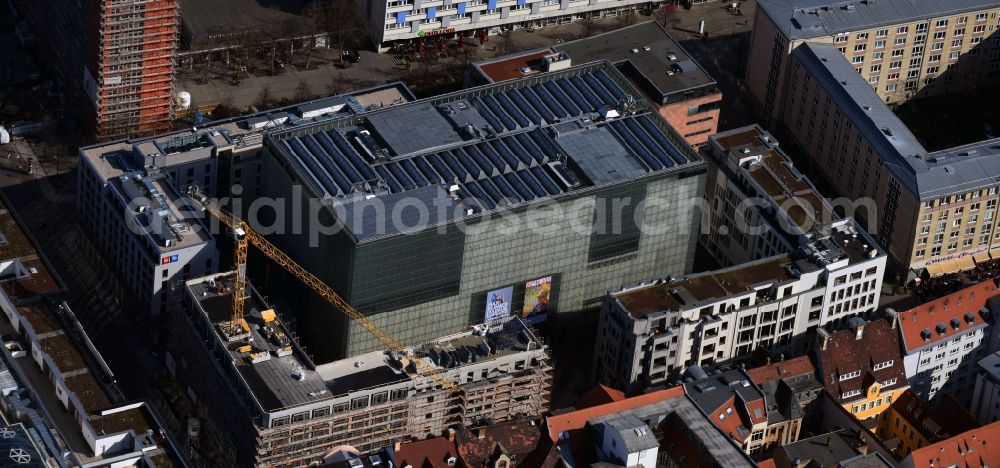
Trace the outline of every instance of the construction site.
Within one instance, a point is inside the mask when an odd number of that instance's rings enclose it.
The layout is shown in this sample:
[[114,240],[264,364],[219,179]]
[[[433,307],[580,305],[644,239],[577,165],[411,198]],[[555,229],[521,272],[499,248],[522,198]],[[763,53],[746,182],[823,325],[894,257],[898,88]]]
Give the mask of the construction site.
[[548,350],[530,328],[516,318],[500,325],[481,325],[417,346],[396,350],[378,351],[317,366],[302,348],[276,312],[249,283],[244,284],[245,304],[241,316],[233,317],[233,303],[240,296],[237,272],[228,272],[191,280],[176,289],[169,324],[168,360],[176,361],[174,380],[195,397],[197,414],[206,416],[201,449],[218,463],[242,466],[296,466],[319,460],[329,449],[346,444],[361,454],[413,439],[444,434],[451,427],[476,427],[545,411],[550,401],[551,368]]

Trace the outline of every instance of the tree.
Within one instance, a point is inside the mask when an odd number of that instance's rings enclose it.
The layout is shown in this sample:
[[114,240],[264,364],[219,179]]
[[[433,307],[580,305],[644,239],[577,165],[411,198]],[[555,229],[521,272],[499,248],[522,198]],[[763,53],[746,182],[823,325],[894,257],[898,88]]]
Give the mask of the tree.
[[261,90],[255,103],[259,110],[267,109],[271,104],[273,100],[273,96],[271,91],[269,85],[265,85]]
[[599,28],[597,24],[593,19],[587,18],[582,19],[578,21],[579,26],[580,25],[582,33],[582,37],[586,38],[591,36],[598,32]]
[[511,36],[511,31],[507,30],[502,33],[499,38],[497,49],[497,55],[500,56],[510,54],[516,50],[515,40]]
[[622,14],[618,17],[619,27],[625,27],[633,25],[638,22],[638,14],[634,11],[629,11]]
[[670,16],[669,11],[664,7],[662,6],[653,10],[652,15],[653,19],[665,28],[667,25],[667,21]]
[[306,81],[301,80],[298,84],[295,90],[295,100],[300,101],[305,101],[313,97],[313,93],[310,87]]

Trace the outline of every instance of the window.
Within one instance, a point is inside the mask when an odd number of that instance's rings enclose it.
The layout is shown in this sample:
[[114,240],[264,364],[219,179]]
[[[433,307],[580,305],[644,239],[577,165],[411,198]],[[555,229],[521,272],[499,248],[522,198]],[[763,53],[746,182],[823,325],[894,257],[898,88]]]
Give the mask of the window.
[[867,32],[863,33],[858,33],[856,36],[856,40],[860,41],[869,39],[868,38],[868,33]]
[[941,58],[941,54],[933,54],[928,57],[928,61],[932,63],[939,62]]
[[960,56],[960,52],[956,52],[958,51],[949,53],[949,60],[957,60],[959,57]]
[[879,363],[875,364],[873,367],[873,371],[876,371],[887,368],[892,366],[894,362],[894,360],[889,360]]
[[882,52],[876,52],[872,54],[872,60],[875,61],[880,61],[883,59],[884,53]]
[[854,48],[854,51],[857,52],[862,52],[866,50],[867,45],[865,44],[856,44]]
[[887,92],[895,92],[897,88],[897,84],[893,83],[891,84],[886,85],[885,90]]
[[896,49],[891,52],[891,57],[895,57],[894,58],[903,56],[905,51],[902,49]]
[[[959,48],[963,45],[963,40],[961,39],[957,39],[952,41],[951,46],[953,48]],[[950,54],[950,58],[957,59],[958,57],[957,52],[954,52]]]
[[886,37],[888,33],[888,31],[887,29],[883,29],[878,31],[877,30],[876,37]]
[[897,28],[897,30],[896,34],[899,35],[904,35],[908,33],[908,26],[901,26]]
[[953,37],[959,37],[964,35],[965,33],[965,28],[958,28],[954,30]]
[[896,38],[894,41],[894,46],[902,46],[906,44],[906,38],[904,37],[902,38]]
[[935,24],[935,28],[939,29],[948,27],[947,26],[949,21],[946,19],[942,20],[938,20]]
[[842,399],[846,399],[851,397],[856,396],[861,394],[861,390],[852,390],[842,393]]
[[842,374],[838,376],[838,381],[842,381],[849,380],[856,377],[860,376],[861,372],[862,371],[858,370],[846,374]]
[[876,40],[874,44],[874,48],[877,49],[881,49],[885,47],[887,42],[883,39],[879,40]]
[[870,72],[871,74],[875,74],[880,73],[881,69],[881,64],[871,65]]

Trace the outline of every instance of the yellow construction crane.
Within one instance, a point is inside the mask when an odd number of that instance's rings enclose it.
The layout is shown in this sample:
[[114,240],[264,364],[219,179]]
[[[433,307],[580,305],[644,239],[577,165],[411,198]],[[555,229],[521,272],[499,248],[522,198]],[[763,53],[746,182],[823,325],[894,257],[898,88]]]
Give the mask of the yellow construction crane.
[[[389,349],[399,354],[405,369],[408,352],[405,347],[337,294],[334,290],[258,233],[252,230],[245,221],[203,198],[202,206],[210,213],[233,232],[235,241],[235,256],[236,279],[234,286],[232,315],[230,325],[234,333],[238,333],[240,329],[246,327],[244,318],[245,304],[248,294],[246,286],[247,260],[247,244],[252,244],[267,257],[283,268],[378,339]],[[450,379],[440,370],[426,363],[415,356],[412,360],[418,373],[432,378],[445,389],[453,392],[459,389],[458,385]]]

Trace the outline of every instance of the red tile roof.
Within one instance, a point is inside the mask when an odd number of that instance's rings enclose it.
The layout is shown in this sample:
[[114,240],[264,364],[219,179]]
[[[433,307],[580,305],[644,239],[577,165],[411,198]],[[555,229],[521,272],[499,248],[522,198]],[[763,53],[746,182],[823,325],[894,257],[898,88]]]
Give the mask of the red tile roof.
[[[458,432],[457,439],[458,450],[464,463],[471,467],[486,466],[485,463],[490,460],[497,451],[505,453],[513,459],[523,463],[526,459],[547,460],[549,451],[554,451],[554,446],[545,436],[540,424],[526,420],[524,421],[509,421],[475,429],[470,429]],[[537,468],[545,468],[545,464],[536,464]]]
[[1000,420],[991,424],[965,432],[950,438],[913,451],[904,461],[904,465],[918,468],[927,467],[939,467],[956,466],[970,468],[993,466],[1000,464]]
[[551,50],[547,49],[541,51],[522,55],[518,55],[496,61],[484,63],[479,66],[486,76],[494,82],[498,82],[523,77],[525,74],[520,70],[523,68],[537,66],[542,58],[546,56],[555,53]]
[[458,450],[455,443],[443,437],[433,438],[400,444],[400,449],[396,452],[396,456],[399,466],[405,466],[410,465],[414,467],[427,468],[445,468],[449,467],[447,462],[449,458],[458,458]]
[[[856,329],[851,328],[834,332],[830,335],[825,346],[820,345],[816,350],[819,367],[818,377],[828,391],[843,404],[860,399],[866,398],[865,392],[874,381],[883,382],[896,378],[896,383],[882,388],[882,391],[890,391],[906,386],[907,382],[904,365],[900,352],[898,331],[888,319],[880,319],[864,324],[863,332],[860,339],[856,339]],[[892,366],[875,371],[873,365],[893,360]],[[855,372],[860,371],[859,376],[840,381],[839,376]],[[859,389],[860,394],[846,399],[841,398],[842,394]]]
[[951,395],[945,395],[934,407],[923,401],[911,390],[907,390],[897,397],[890,405],[890,410],[894,411],[927,440],[931,442],[935,442],[972,429],[982,425]]
[[623,392],[601,384],[599,384],[586,392],[577,401],[574,407],[580,409],[596,406],[625,399]]
[[751,379],[755,384],[760,385],[768,381],[815,373],[815,369],[809,357],[807,356],[801,356],[792,359],[776,362],[748,370],[747,372]]
[[970,329],[985,324],[986,320],[979,312],[986,304],[987,299],[1000,293],[996,279],[991,279],[899,313],[899,325],[904,347],[908,354],[920,348],[950,339],[954,335],[964,333]]
[[574,410],[548,416],[546,420],[549,436],[553,441],[557,441],[561,432],[584,428],[588,420],[596,417],[606,415],[684,396],[684,386],[677,386],[668,389],[656,391],[613,402],[587,408]]

